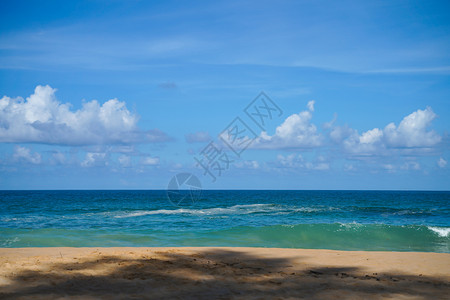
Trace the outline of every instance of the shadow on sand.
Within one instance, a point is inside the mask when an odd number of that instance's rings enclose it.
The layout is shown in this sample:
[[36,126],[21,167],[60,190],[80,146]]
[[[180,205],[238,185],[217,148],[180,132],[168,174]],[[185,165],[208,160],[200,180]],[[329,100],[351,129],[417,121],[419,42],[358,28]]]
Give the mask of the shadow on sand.
[[289,259],[255,257],[247,253],[228,250],[206,250],[198,253],[166,252],[151,251],[137,255],[119,256],[103,255],[99,252],[97,256],[70,258],[74,262],[56,261],[41,264],[38,268],[31,268],[7,276],[8,284],[0,286],[0,299],[40,298],[45,299],[65,298],[90,299],[109,299],[113,298],[134,299],[262,299],[382,299],[446,299],[450,293],[450,283],[435,278],[402,274],[366,274],[357,268],[350,267],[330,268],[301,268],[301,257],[296,259],[295,263]]

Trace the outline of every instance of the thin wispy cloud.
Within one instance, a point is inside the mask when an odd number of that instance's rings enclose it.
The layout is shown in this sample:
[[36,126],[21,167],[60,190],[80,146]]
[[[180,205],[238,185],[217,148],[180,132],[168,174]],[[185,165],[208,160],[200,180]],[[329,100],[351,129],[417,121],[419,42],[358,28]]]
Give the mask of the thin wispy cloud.
[[[314,5],[289,1],[276,7],[270,3],[259,3],[256,11],[254,5],[232,2],[228,4],[216,4],[217,7],[199,7],[195,10],[180,3],[180,8],[190,13],[170,12],[153,17],[135,16],[124,10],[119,14],[110,11],[103,17],[75,19],[62,25],[49,24],[38,29],[10,31],[3,37],[0,48],[7,50],[0,60],[0,67],[19,68],[54,67],[60,65],[93,69],[114,69],[145,68],[151,61],[160,63],[175,58],[175,63],[181,65],[194,63],[224,65],[232,64],[283,67],[301,67],[360,73],[432,73],[449,71],[450,51],[446,33],[449,25],[437,27],[433,36],[429,35],[430,28],[421,22],[420,14],[412,8],[408,17],[417,22],[403,22],[399,28],[396,19],[404,14],[406,4],[397,3],[386,6],[362,2],[344,7],[337,3],[329,3],[320,12],[321,18],[311,17],[319,13]],[[209,22],[208,26],[195,20],[213,20],[218,18],[222,22]],[[441,19],[447,15],[442,11],[434,17]],[[411,39],[411,31],[417,34],[419,41]],[[139,3],[144,11],[151,4]],[[390,36],[385,33],[393,28],[397,28]],[[180,27],[178,21],[190,25]],[[372,22],[379,24],[374,29]],[[120,16],[120,26],[117,20]],[[411,23],[416,24],[413,29]]]

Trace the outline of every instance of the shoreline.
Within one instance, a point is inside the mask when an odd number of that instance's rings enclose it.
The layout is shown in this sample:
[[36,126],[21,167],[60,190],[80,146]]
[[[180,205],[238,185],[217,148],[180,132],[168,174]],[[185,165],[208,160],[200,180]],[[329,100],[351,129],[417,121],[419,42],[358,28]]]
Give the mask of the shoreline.
[[450,292],[450,253],[416,252],[361,251],[349,251],[278,248],[224,247],[45,247],[41,248],[0,248],[0,297],[5,299],[28,298],[43,298],[50,299],[62,297],[125,298],[135,295],[139,297],[172,298],[236,298],[315,298],[319,299],[360,298],[444,299]]
[[195,249],[199,250],[204,249],[265,249],[284,250],[307,251],[320,251],[343,252],[359,252],[364,253],[368,252],[387,253],[414,253],[419,254],[423,253],[436,254],[450,254],[450,252],[424,251],[393,250],[346,250],[323,248],[302,248],[280,247],[272,247],[250,246],[159,246],[94,246],[32,246],[28,247],[0,247],[0,257],[2,251],[8,252],[8,250],[24,250],[28,249],[32,250],[63,249],[81,249],[79,250],[88,249],[141,249],[156,250],[161,249],[165,250],[172,249],[177,249],[181,250],[186,249],[192,250]]

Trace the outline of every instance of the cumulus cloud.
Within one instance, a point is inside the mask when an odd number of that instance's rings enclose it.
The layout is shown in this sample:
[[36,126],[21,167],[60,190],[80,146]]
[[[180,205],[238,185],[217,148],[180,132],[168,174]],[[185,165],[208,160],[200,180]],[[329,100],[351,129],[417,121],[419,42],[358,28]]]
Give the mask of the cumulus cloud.
[[317,131],[317,127],[311,123],[312,113],[314,110],[314,100],[307,103],[308,110],[287,117],[281,125],[277,127],[274,135],[270,136],[266,132],[262,132],[253,145],[253,148],[275,149],[292,148],[310,148],[317,147],[322,145],[322,136]]
[[445,168],[447,164],[447,161],[443,158],[441,157],[438,161],[437,163],[440,168]]
[[144,157],[141,161],[142,164],[145,165],[149,165],[153,166],[154,165],[158,165],[160,160],[159,159],[158,157],[154,157],[146,156],[148,157]]
[[359,135],[356,130],[346,127],[334,127],[329,134],[331,139],[336,142],[342,142],[345,149],[349,152],[357,154],[389,154],[390,150],[401,149],[427,148],[436,146],[441,140],[441,136],[433,130],[429,130],[432,121],[437,117],[429,106],[424,110],[418,110],[403,118],[403,119],[397,127],[394,123],[389,123],[384,129],[374,128]]
[[185,137],[186,138],[186,142],[190,143],[194,143],[207,142],[211,140],[211,137],[208,132],[203,132],[201,131],[199,132],[187,134]]
[[420,170],[421,168],[420,164],[418,162],[414,161],[406,161],[400,168],[404,170]]
[[121,166],[124,167],[130,167],[131,165],[131,157],[126,155],[122,155],[118,157],[118,161]]
[[64,154],[58,151],[57,151],[53,153],[52,154],[52,163],[59,164],[64,164],[66,162],[66,158]]
[[432,147],[441,141],[441,137],[433,130],[427,130],[431,123],[437,116],[429,106],[424,110],[418,110],[405,117],[400,123],[398,127],[393,123],[387,125],[384,130],[384,135],[388,146],[395,147]]
[[[382,151],[384,151],[385,147],[382,140],[383,134],[378,128],[374,128],[363,133],[360,136],[357,131],[353,129],[348,129],[349,136],[342,140],[342,144],[344,148],[347,152],[358,154],[381,154]],[[330,133],[332,134],[335,132],[334,130]]]
[[312,100],[307,103],[307,107],[309,111],[314,112],[314,106],[315,102],[316,101]]
[[396,170],[395,171],[396,167],[394,165],[390,164],[383,164],[382,166],[386,171],[390,173],[394,173]]
[[[274,135],[270,136],[266,132],[262,132],[256,140],[252,148],[267,149],[284,149],[301,151],[313,148],[330,150],[335,153],[334,157],[341,157],[345,159],[363,158],[367,161],[370,161],[388,172],[394,172],[402,170],[423,170],[422,166],[416,159],[417,155],[421,156],[426,153],[433,154],[442,141],[442,137],[431,128],[432,122],[437,116],[430,107],[416,110],[403,118],[398,124],[390,123],[384,127],[376,127],[359,133],[356,129],[352,128],[347,125],[341,126],[336,125],[336,114],[331,122],[326,123],[322,126],[323,134],[318,131],[316,126],[311,122],[314,105],[314,101],[310,101],[307,105],[308,109],[297,114],[292,115],[285,119],[283,123],[277,127]],[[319,170],[330,170],[330,164],[324,159],[318,158],[312,162],[305,161],[301,155],[293,154],[284,156],[279,155],[275,164],[278,168]],[[397,163],[388,163],[385,158],[399,155],[407,158]],[[443,169],[447,165],[447,161],[441,157],[436,164]],[[347,171],[355,171],[355,166],[346,164],[342,167]]]
[[350,164],[344,164],[344,171],[350,172],[351,171],[355,171],[356,169],[354,165]]
[[130,112],[126,107],[125,102],[121,102],[116,99],[112,99],[102,104],[94,100],[84,103],[81,109],[72,112],[70,103],[62,103],[57,100],[55,94],[56,90],[48,86],[37,86],[33,94],[25,100],[21,98],[12,98],[5,96],[0,99],[0,142],[28,142],[65,145],[123,144],[145,142],[157,142],[169,140],[167,135],[159,130],[142,131],[137,128],[138,116]]
[[318,157],[315,162],[305,161],[302,155],[291,154],[286,156],[282,155],[277,156],[277,165],[284,168],[297,169],[320,170],[326,170],[331,169],[329,165],[322,156]]
[[338,144],[342,143],[345,139],[356,134],[357,136],[357,131],[347,126],[335,126],[333,127],[331,123],[330,127],[331,129],[329,133],[330,140]]
[[277,162],[278,162],[280,166],[291,168],[296,167],[302,167],[304,161],[302,155],[291,154],[286,156],[280,154],[280,155],[277,156]]
[[108,165],[107,156],[107,154],[103,152],[104,153],[99,153],[90,152],[86,153],[85,159],[81,162],[81,166],[84,167],[103,166],[104,166]]
[[35,164],[40,164],[41,162],[41,155],[38,153],[33,153],[32,154],[31,149],[25,147],[17,146],[16,146],[14,150],[14,152],[13,156],[14,160],[24,162]]
[[237,168],[244,169],[259,169],[260,167],[260,165],[258,161],[253,160],[249,161],[248,160],[244,161],[237,162],[233,165]]
[[337,126],[334,124],[336,120],[336,114],[331,122],[325,123],[323,127],[326,131],[328,139],[328,144],[325,138],[317,129],[316,125],[311,122],[315,101],[309,101],[307,105],[308,110],[288,116],[282,124],[277,127],[274,135],[269,135],[263,131],[256,139],[251,147],[258,149],[300,149],[315,148],[330,144],[334,144],[341,145],[346,152],[356,155],[387,155],[394,151],[400,150],[407,151],[413,151],[418,148],[424,149],[433,147],[440,143],[442,137],[433,130],[429,129],[432,122],[437,116],[429,106],[423,110],[419,109],[403,118],[398,126],[394,123],[389,123],[384,129],[378,128],[374,128],[359,134],[357,130],[347,126]]

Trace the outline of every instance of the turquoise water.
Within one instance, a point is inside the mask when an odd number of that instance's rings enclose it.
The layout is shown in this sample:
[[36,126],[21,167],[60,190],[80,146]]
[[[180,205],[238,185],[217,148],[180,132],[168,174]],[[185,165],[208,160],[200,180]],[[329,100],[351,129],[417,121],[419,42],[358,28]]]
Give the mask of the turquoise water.
[[372,250],[450,252],[450,192],[356,191],[203,191],[202,195],[192,206],[174,207],[166,196],[166,191],[0,191],[0,247],[95,246],[245,246],[299,248],[317,248],[343,250]]

